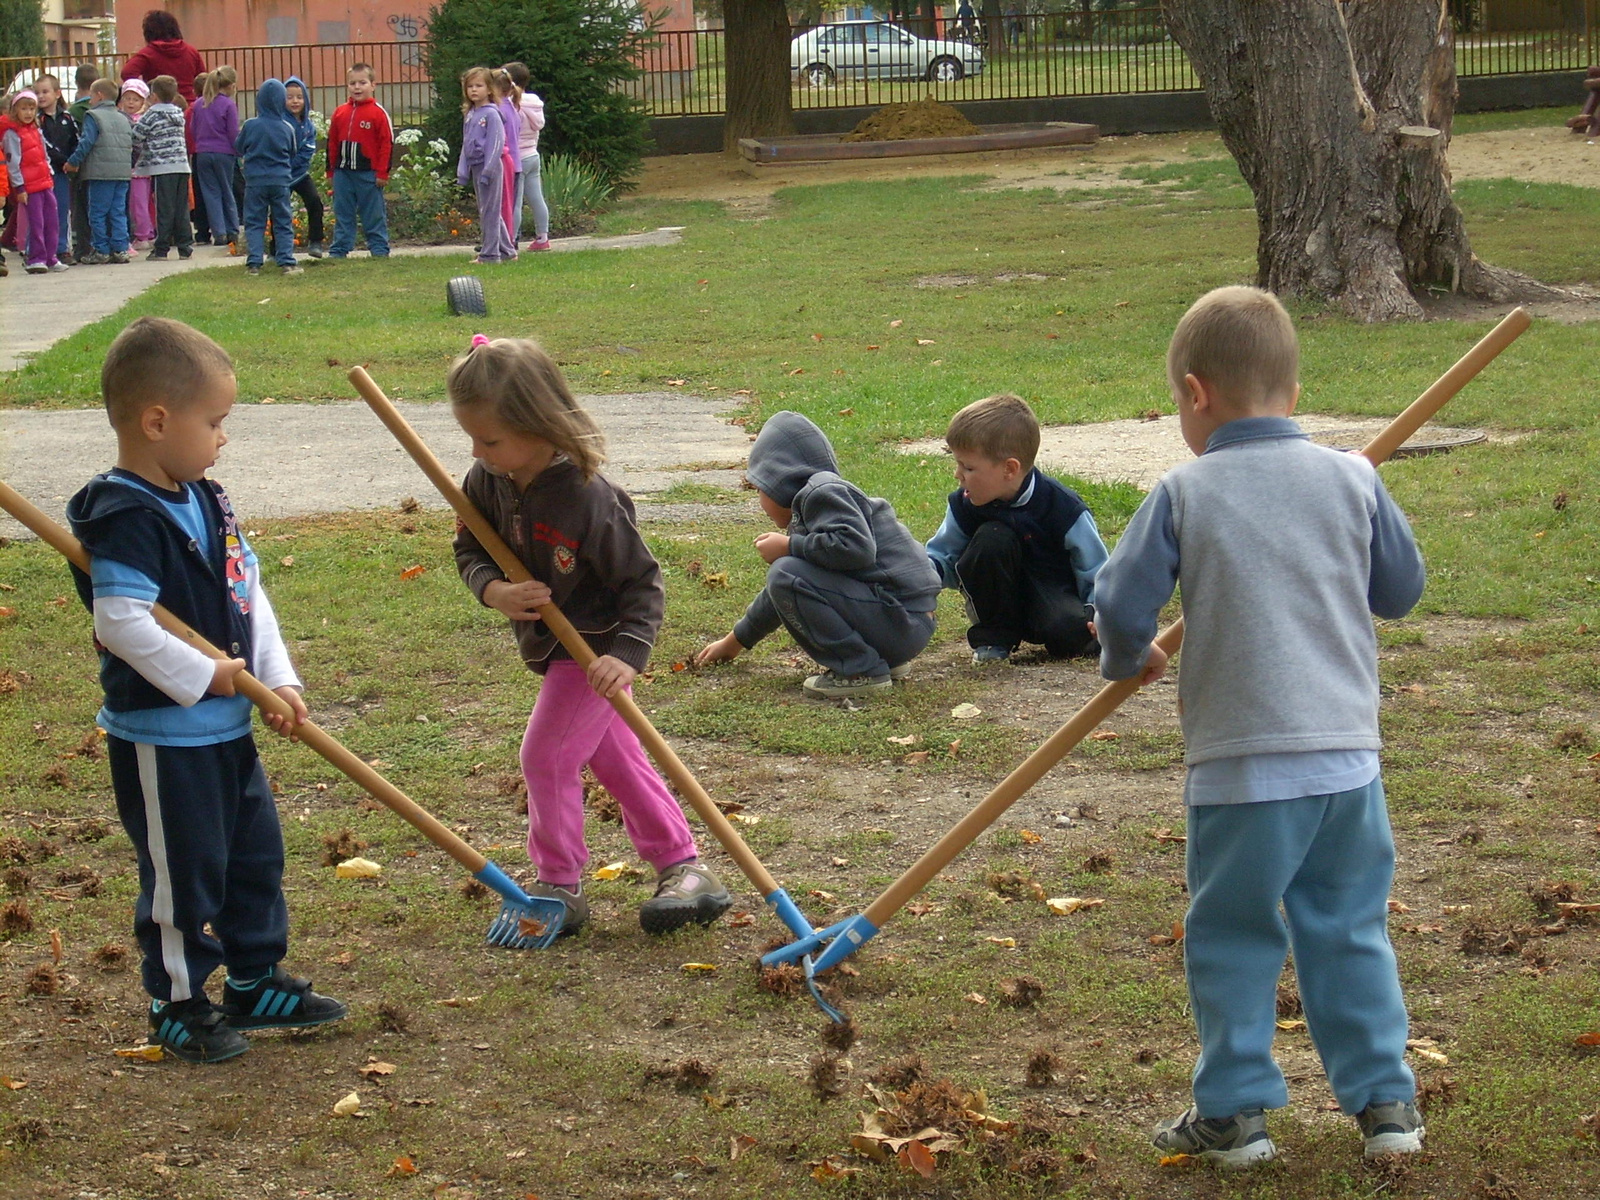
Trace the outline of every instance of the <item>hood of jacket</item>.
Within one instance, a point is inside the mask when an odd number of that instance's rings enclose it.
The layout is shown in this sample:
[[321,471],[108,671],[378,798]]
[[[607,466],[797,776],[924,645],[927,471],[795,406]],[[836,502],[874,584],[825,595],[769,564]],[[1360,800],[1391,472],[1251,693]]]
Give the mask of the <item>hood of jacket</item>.
[[170,521],[159,500],[141,487],[119,482],[108,473],[93,476],[85,486],[69,500],[66,515],[79,539],[96,547],[95,552],[105,557],[117,559],[117,541],[106,534],[107,522],[127,509],[144,508],[160,514],[164,520]]
[[291,121],[301,126],[310,125],[312,109],[310,91],[305,81],[296,75],[291,75],[284,81],[285,95],[289,86],[298,86],[305,101],[304,108],[298,117],[288,111],[285,103],[285,116]]
[[293,121],[286,108],[286,88],[284,83],[275,78],[269,78],[260,85],[257,96],[257,114],[263,117],[289,121]]
[[838,473],[838,463],[831,444],[823,431],[807,418],[793,411],[779,411],[768,419],[750,450],[746,474],[751,483],[780,506],[791,507],[795,496],[816,473],[823,472]]

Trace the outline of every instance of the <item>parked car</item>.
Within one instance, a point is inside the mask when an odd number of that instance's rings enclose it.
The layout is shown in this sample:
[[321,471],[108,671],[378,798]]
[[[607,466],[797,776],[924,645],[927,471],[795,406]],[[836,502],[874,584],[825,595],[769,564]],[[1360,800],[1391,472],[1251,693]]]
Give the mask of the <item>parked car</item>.
[[800,80],[813,87],[829,86],[837,79],[881,78],[915,78],[948,83],[981,72],[985,61],[980,47],[960,41],[920,38],[894,24],[878,21],[852,21],[820,26],[794,38],[791,44],[791,69]]

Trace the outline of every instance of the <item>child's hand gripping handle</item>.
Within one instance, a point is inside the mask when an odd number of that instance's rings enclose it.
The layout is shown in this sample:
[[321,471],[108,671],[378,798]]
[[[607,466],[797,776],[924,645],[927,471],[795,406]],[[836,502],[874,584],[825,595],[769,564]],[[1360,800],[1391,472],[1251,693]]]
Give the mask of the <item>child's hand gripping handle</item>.
[[[286,717],[297,737],[475,875],[484,870],[488,860],[312,721],[294,725],[295,713],[287,702],[247,671],[240,671],[234,678],[235,690],[246,696],[264,712]],[[9,486],[0,481],[0,507],[86,573],[90,570],[90,559],[79,540]],[[158,603],[152,613],[163,629],[216,661],[230,657]]]
[[[512,583],[528,581],[531,574],[365,370],[356,366],[347,377],[384,424],[397,439]],[[663,771],[764,898],[779,890],[777,883],[627,692],[620,692],[609,700]],[[539,617],[577,663],[586,669],[598,656],[553,603],[538,607]]]

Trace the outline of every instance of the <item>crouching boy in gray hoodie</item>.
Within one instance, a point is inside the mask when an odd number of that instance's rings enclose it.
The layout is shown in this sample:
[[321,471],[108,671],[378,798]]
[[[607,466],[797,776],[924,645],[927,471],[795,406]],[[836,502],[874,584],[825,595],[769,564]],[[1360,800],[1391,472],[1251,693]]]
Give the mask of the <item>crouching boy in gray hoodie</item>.
[[756,550],[770,566],[766,585],[731,632],[697,654],[697,665],[731,660],[782,625],[824,671],[805,680],[806,695],[836,700],[887,691],[931,639],[940,580],[919,542],[897,518],[888,500],[870,497],[839,475],[837,459],[825,434],[805,416],[784,410],[771,416],[751,448],[747,471],[765,513],[783,533],[762,533],[755,541]]

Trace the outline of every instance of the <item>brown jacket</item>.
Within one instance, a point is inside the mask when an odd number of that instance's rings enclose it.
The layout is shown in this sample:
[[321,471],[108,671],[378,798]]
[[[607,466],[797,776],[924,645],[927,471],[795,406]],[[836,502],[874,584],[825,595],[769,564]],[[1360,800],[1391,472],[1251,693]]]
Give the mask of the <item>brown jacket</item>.
[[[585,484],[578,468],[559,458],[522,493],[509,479],[492,475],[476,462],[465,477],[464,490],[536,579],[551,586],[553,602],[585,638],[597,655],[612,655],[639,671],[645,668],[663,616],[664,592],[661,571],[637,529],[634,504],[624,491],[599,474]],[[474,535],[458,521],[454,550],[459,573],[481,604],[487,584],[506,577]],[[543,675],[552,660],[571,657],[540,621],[512,622],[525,665]]]

